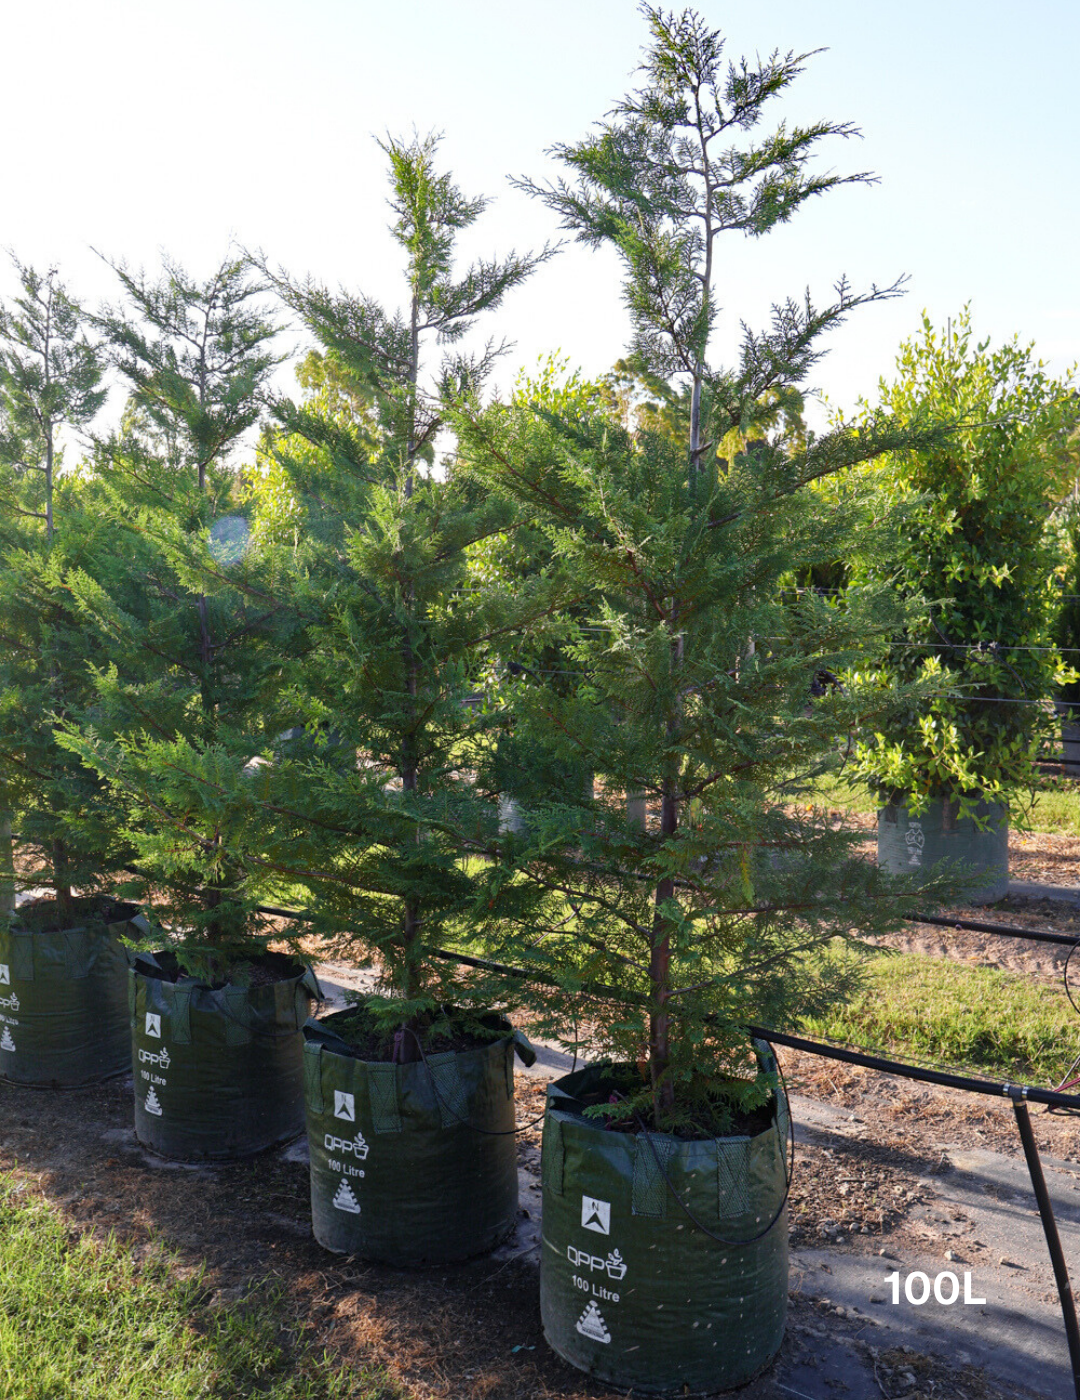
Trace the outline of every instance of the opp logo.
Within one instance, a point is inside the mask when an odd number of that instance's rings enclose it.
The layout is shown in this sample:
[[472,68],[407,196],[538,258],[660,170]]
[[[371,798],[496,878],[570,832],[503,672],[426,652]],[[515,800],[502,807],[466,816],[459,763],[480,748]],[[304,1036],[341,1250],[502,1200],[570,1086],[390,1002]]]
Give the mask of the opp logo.
[[587,1251],[579,1250],[572,1246],[567,1246],[567,1255],[569,1262],[574,1266],[591,1272],[596,1271],[605,1272],[609,1278],[618,1281],[626,1276],[627,1267],[618,1250],[610,1251],[606,1259],[592,1255]]
[[370,1149],[361,1133],[357,1133],[354,1139],[347,1141],[328,1133],[324,1137],[324,1145],[329,1152],[337,1152],[343,1155],[352,1155],[358,1160],[363,1161],[367,1159]]

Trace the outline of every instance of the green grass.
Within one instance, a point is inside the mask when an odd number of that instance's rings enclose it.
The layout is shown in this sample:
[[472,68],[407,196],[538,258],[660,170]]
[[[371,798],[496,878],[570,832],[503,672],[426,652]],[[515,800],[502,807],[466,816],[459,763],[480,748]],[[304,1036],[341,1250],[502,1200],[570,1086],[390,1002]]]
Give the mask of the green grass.
[[804,1023],[807,1031],[837,1041],[921,1059],[941,1067],[967,1067],[990,1075],[1047,1086],[1059,1082],[1080,1047],[1080,1024],[1061,987],[997,969],[968,966],[942,958],[909,954],[871,954],[866,965],[866,988],[846,1005]]
[[5,1400],[235,1400],[252,1396],[272,1400],[388,1400],[401,1394],[375,1369],[341,1369],[322,1354],[299,1342],[282,1299],[272,1289],[260,1288],[254,1300],[215,1309],[200,1277],[180,1282],[162,1262],[140,1265],[126,1248],[73,1233],[49,1203],[25,1196],[14,1178],[0,1174],[0,1397]]
[[[1023,825],[1036,832],[1059,833],[1080,836],[1080,781],[1047,775],[1041,778],[1032,809]],[[826,775],[816,781],[805,799],[833,809],[873,815],[877,810],[877,799],[863,786],[847,782],[841,777]],[[1021,825],[1014,819],[1014,829]]]

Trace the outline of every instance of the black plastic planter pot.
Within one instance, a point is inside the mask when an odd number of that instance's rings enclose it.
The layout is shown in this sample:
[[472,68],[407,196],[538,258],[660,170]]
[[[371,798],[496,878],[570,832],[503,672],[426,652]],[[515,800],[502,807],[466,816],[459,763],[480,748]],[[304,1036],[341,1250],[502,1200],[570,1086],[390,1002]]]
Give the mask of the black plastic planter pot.
[[311,970],[281,954],[266,954],[255,961],[277,979],[260,985],[213,988],[195,978],[178,976],[172,954],[137,955],[129,979],[130,1034],[134,1067],[136,1136],[143,1145],[162,1156],[183,1161],[220,1160],[252,1155],[297,1136],[303,1129],[303,1043],[301,1029],[321,991]]
[[[587,1068],[550,1084],[543,1137],[542,1182],[541,1312],[546,1340],[563,1359],[602,1382],[640,1394],[679,1395],[710,1393],[743,1385],[773,1360],[784,1336],[788,1287],[786,1143],[788,1124],[786,1100],[780,1095],[770,1127],[755,1136],[689,1142],[667,1134],[632,1134],[606,1130],[597,1120],[584,1117],[582,1099],[611,1086],[599,1068]],[[708,1231],[707,1235],[692,1222],[679,1200]]]
[[530,1065],[536,1057],[527,1041],[501,1017],[491,1017],[492,1026],[506,1033],[479,1049],[428,1054],[425,1062],[398,1064],[362,1060],[334,1028],[352,1014],[344,1012],[304,1026],[305,1091],[311,1171],[311,1197],[314,1237],[327,1249],[385,1263],[413,1266],[449,1263],[491,1250],[515,1228],[518,1203],[517,1148],[513,1084],[514,1052]]
[[135,906],[101,900],[99,920],[90,920],[78,927],[43,933],[14,924],[9,930],[0,926],[0,1078],[22,1086],[73,1088],[93,1084],[131,1070],[131,1047],[127,1003],[127,956],[120,937],[143,938],[149,928]]
[[921,816],[912,816],[904,804],[891,805],[878,811],[878,866],[892,874],[909,874],[916,878],[929,871],[940,860],[961,863],[977,882],[962,898],[976,904],[990,903],[1005,897],[1008,891],[1008,823],[1006,809],[1000,804],[979,803],[977,809],[978,815],[988,822],[988,830],[979,831],[974,817],[956,818],[954,804],[935,799]]

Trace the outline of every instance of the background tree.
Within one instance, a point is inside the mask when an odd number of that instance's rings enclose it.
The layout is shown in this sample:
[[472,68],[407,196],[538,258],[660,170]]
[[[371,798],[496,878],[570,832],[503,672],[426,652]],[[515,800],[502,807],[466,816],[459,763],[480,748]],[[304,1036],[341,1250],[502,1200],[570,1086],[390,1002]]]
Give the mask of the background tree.
[[1053,380],[1028,348],[1013,340],[996,349],[975,340],[967,308],[944,332],[938,332],[924,315],[920,333],[904,343],[898,355],[896,379],[879,385],[879,406],[907,423],[929,414],[952,417],[960,427],[932,450],[891,454],[886,464],[888,490],[911,501],[902,528],[885,552],[857,552],[851,583],[890,579],[904,595],[927,599],[927,611],[896,635],[880,678],[883,685],[901,684],[920,675],[936,682],[937,696],[898,713],[859,748],[857,769],[885,802],[904,799],[918,812],[932,799],[955,800],[964,816],[981,800],[1013,804],[1035,785],[1036,764],[1053,721],[1043,705],[1064,679],[1063,659],[1053,646],[1053,629],[1060,602],[1056,543],[1047,525],[1053,504],[1063,493],[1072,475],[1068,438],[1078,422],[1077,398],[1069,380]]
[[63,583],[67,567],[85,567],[107,547],[87,500],[87,483],[77,472],[60,477],[60,433],[87,427],[105,401],[103,352],[85,331],[85,317],[52,268],[43,275],[13,258],[22,293],[0,311],[0,708],[0,884],[5,885],[4,905],[10,905],[15,880],[11,853],[11,813],[16,813],[28,882],[53,887],[63,927],[78,923],[73,888],[98,889],[110,873],[107,838],[99,818],[100,785],[52,740],[50,717],[66,717],[88,698],[87,664],[102,657],[80,624]]
[[[789,571],[840,558],[856,530],[873,530],[873,510],[855,493],[826,515],[808,485],[920,437],[883,420],[814,437],[795,426],[806,379],[820,355],[819,337],[858,305],[894,294],[896,287],[853,295],[842,281],[834,304],[781,303],[767,332],[745,331],[735,368],[712,367],[707,347],[715,319],[716,239],[721,231],[762,235],[810,198],[852,177],[816,176],[806,166],[820,140],[853,129],[824,122],[715,150],[713,142],[745,135],[800,71],[801,57],[721,67],[722,39],[695,14],[644,8],[651,32],[642,88],[621,102],[600,135],[556,150],[575,179],[535,191],[584,242],[611,245],[623,261],[638,366],[666,384],[664,422],[629,433],[585,407],[553,414],[542,402],[464,415],[459,425],[472,469],[488,489],[504,492],[547,533],[557,570],[597,597],[592,617],[567,644],[583,682],[565,697],[531,677],[518,687],[517,721],[539,764],[573,756],[598,774],[596,800],[554,790],[526,826],[510,869],[550,895],[548,921],[531,940],[506,947],[561,984],[548,1006],[565,1034],[568,997],[589,983],[617,990],[618,1002],[597,1004],[597,1043],[624,1060],[648,1059],[647,1084],[604,1112],[627,1115],[649,1098],[655,1122],[715,1121],[718,1076],[746,1071],[746,1023],[783,1024],[846,990],[852,965],[829,950],[853,926],[875,931],[896,915],[885,881],[852,855],[853,834],[833,830],[822,814],[791,808],[799,784],[828,764],[835,742],[874,702],[864,684],[820,685],[820,676],[852,675],[891,614],[884,590],[866,590],[845,612],[812,595],[792,606],[780,584]],[[645,828],[627,819],[623,794],[645,793],[656,817]],[[715,446],[733,431],[747,447],[722,465]],[[743,1087],[744,1099],[761,1103],[769,1090],[762,1082]]]
[[279,672],[293,618],[277,608],[272,551],[251,548],[248,527],[237,504],[240,479],[230,457],[261,413],[262,389],[280,359],[271,346],[276,327],[259,301],[260,289],[241,260],[230,259],[203,283],[169,261],[159,282],[117,266],[127,300],[101,317],[116,367],[131,389],[120,429],[99,441],[95,459],[117,560],[111,572],[72,571],[68,581],[85,618],[106,638],[111,661],[96,670],[96,697],[79,725],[66,724],[61,741],[106,779],[115,795],[119,823],[161,896],[154,904],[197,945],[210,945],[227,955],[245,950],[258,927],[214,813],[191,811],[180,774],[192,757],[212,753],[223,766],[239,771],[264,741],[257,701]]

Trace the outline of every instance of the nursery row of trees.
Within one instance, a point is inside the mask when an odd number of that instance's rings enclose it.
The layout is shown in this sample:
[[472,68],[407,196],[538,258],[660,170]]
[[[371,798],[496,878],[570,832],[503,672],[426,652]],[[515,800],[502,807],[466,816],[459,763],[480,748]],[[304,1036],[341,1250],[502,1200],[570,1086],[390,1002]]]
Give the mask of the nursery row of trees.
[[[700,23],[690,46],[658,11],[643,83],[591,138],[559,149],[566,180],[533,190],[573,237],[620,254],[634,337],[618,373],[591,383],[550,363],[502,399],[485,389],[498,351],[467,352],[468,337],[554,250],[456,266],[455,242],[484,212],[441,168],[436,138],[386,142],[394,226],[404,268],[400,306],[291,275],[262,255],[229,258],[204,282],[170,261],[156,277],[117,264],[118,304],[90,314],[55,273],[16,263],[20,292],[0,314],[0,790],[11,885],[52,889],[35,918],[67,928],[97,892],[137,890],[192,972],[219,982],[269,939],[315,930],[386,966],[386,989],[371,1004],[393,1060],[415,1059],[441,1004],[512,995],[480,979],[471,987],[431,950],[449,945],[526,967],[530,1004],[563,1037],[578,992],[594,990],[590,1035],[611,1056],[648,1064],[639,1089],[605,1111],[683,1124],[723,1115],[717,1076],[746,1073],[745,1024],[783,1025],[845,993],[857,971],[836,940],[886,928],[913,893],[853,856],[854,834],[834,828],[802,795],[843,757],[886,797],[1009,798],[1029,783],[1045,732],[1043,701],[1070,676],[1053,640],[1070,546],[1064,502],[1073,479],[1077,395],[1013,341],[992,352],[962,314],[944,337],[929,324],[901,350],[895,381],[851,419],[813,433],[802,412],[824,336],[864,305],[898,294],[899,284],[856,293],[842,279],[830,304],[780,299],[765,330],[746,330],[732,366],[710,360],[720,235],[762,235],[849,177],[814,173],[818,144],[851,128],[825,122],[747,139],[763,109],[801,70],[794,55],[724,75]],[[274,393],[279,307],[310,334],[295,400]],[[259,908],[304,905],[314,922],[284,931]],[[125,396],[115,428],[97,428],[108,392]],[[744,1079],[742,1106],[764,1101],[767,1081]]]

